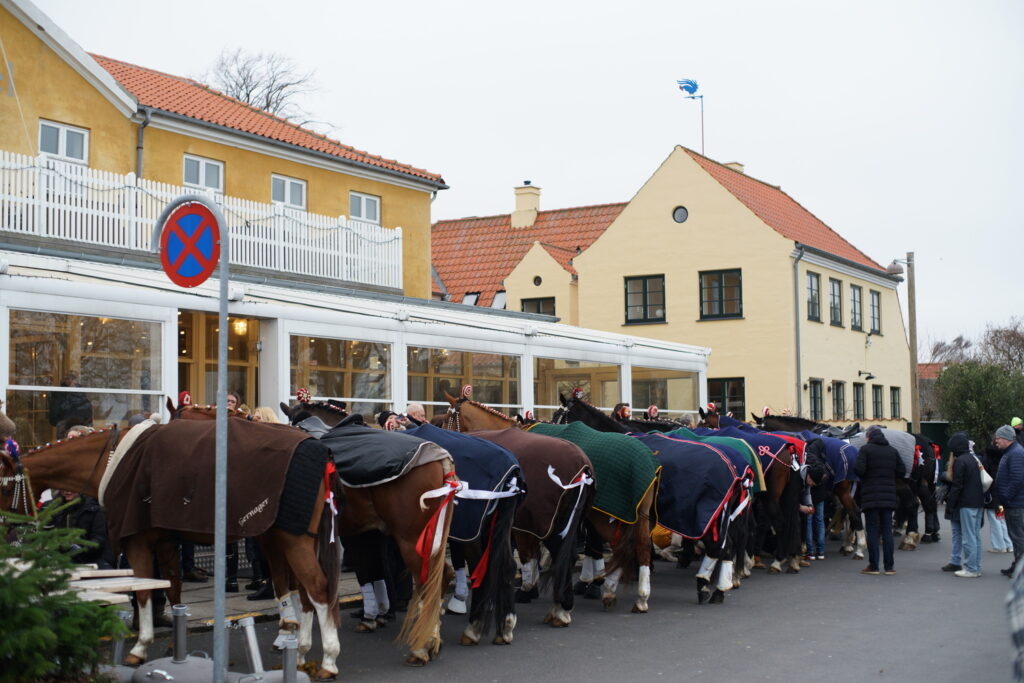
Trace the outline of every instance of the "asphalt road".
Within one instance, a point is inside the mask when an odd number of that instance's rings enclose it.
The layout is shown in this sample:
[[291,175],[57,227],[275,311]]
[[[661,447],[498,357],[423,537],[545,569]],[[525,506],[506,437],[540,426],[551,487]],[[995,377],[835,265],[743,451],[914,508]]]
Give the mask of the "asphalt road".
[[[769,576],[758,571],[720,605],[697,605],[694,577],[696,566],[682,570],[664,562],[656,562],[649,614],[630,614],[631,601],[620,592],[619,606],[606,613],[599,602],[579,599],[570,628],[556,630],[540,622],[548,606],[547,600],[519,606],[519,621],[512,646],[459,646],[458,641],[465,620],[448,614],[442,625],[446,646],[440,658],[421,670],[403,666],[403,654],[393,642],[399,628],[394,623],[372,635],[351,632],[356,622],[344,614],[340,680],[347,681],[577,681],[771,681],[1006,681],[1011,679],[1010,650],[1005,604],[1009,581],[997,571],[1009,564],[1009,556],[983,552],[982,578],[962,579],[938,570],[949,558],[948,532],[938,545],[923,545],[914,552],[897,551],[895,577],[860,575],[866,563],[839,556],[836,542],[828,542],[829,557],[794,575]],[[233,670],[245,670],[240,635],[233,635]],[[269,622],[257,626],[267,654],[277,626]],[[209,634],[193,634],[188,648],[210,650]],[[278,655],[264,654],[267,669],[280,664]],[[153,653],[162,652],[167,640],[157,640]],[[311,656],[318,657],[318,635]]]

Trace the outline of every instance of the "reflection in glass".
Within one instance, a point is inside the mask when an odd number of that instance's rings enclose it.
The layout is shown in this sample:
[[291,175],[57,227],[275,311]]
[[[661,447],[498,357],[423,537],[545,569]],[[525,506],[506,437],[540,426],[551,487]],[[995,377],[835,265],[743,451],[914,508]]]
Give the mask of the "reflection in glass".
[[620,400],[620,365],[587,361],[574,361],[539,357],[534,359],[535,387],[535,401],[538,406],[560,406],[559,393],[567,396],[574,388],[582,388],[585,400],[606,410],[610,410]]

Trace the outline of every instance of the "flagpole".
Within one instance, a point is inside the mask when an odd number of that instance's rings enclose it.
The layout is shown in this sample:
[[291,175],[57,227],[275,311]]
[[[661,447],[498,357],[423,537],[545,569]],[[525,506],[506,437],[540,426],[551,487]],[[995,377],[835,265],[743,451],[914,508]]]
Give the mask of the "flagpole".
[[679,89],[685,93],[686,99],[696,100],[700,100],[701,132],[701,156],[705,155],[704,113],[703,100],[703,95],[696,95],[698,88],[697,82],[691,79],[682,79],[676,81]]
[[703,95],[700,96],[701,125],[701,155],[705,156],[704,118]]

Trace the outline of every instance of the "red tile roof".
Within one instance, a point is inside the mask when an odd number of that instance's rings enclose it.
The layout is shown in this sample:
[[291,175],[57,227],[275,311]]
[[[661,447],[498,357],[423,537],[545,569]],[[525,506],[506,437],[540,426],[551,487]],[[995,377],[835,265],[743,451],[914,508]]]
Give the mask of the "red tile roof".
[[355,149],[228,96],[192,79],[176,76],[93,54],[92,57],[144,106],[173,113],[329,155],[348,161],[371,166],[388,172],[406,175],[440,186],[445,185],[441,175]]
[[453,301],[459,302],[466,293],[479,292],[478,306],[490,306],[496,292],[504,289],[502,281],[520,262],[535,242],[539,242],[567,271],[575,273],[570,261],[578,252],[586,249],[604,232],[625,207],[626,203],[618,203],[538,212],[534,226],[512,229],[510,214],[439,221],[432,228],[432,261]]
[[919,363],[917,367],[918,380],[927,379],[932,380],[936,379],[946,364],[942,363]]
[[764,222],[786,238],[876,270],[884,271],[883,267],[859,250],[780,189],[725,166],[684,147],[687,153],[706,171]]

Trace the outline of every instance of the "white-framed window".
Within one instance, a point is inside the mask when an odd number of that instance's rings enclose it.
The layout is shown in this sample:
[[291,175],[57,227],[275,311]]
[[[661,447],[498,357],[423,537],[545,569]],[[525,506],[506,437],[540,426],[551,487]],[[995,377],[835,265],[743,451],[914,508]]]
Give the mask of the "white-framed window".
[[463,298],[461,303],[465,305],[476,306],[480,293],[478,292],[474,292],[472,293],[467,293]]
[[378,224],[380,223],[380,197],[369,195],[352,191],[354,192],[350,192],[349,203],[349,212],[351,218],[367,222]]
[[282,204],[290,207],[302,209],[306,209],[306,181],[276,174],[272,174],[272,185],[271,190],[272,202]]
[[88,163],[89,132],[88,130],[50,121],[40,120],[39,125],[39,152],[63,160],[83,163]]
[[183,183],[187,186],[214,190],[218,192],[223,192],[224,184],[224,166],[223,162],[186,154],[183,158]]

